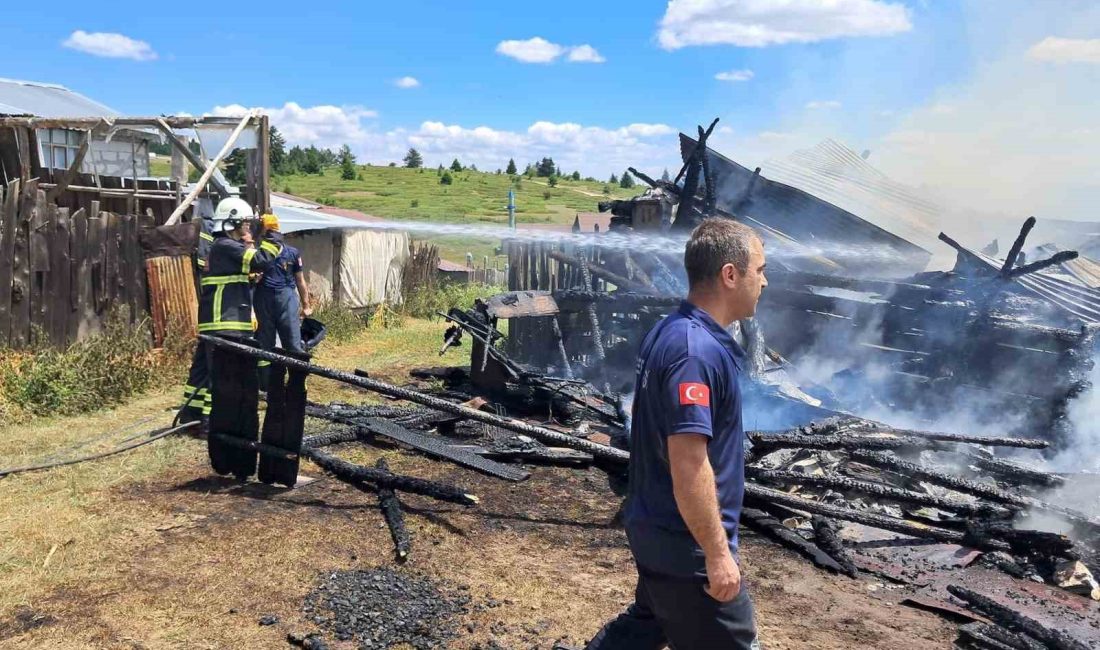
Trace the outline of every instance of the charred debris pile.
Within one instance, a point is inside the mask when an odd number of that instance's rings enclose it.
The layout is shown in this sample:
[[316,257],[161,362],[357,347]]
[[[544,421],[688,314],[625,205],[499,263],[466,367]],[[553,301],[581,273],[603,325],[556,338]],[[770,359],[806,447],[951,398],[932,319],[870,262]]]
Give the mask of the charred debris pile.
[[[1096,475],[1050,473],[1036,460],[1065,448],[1071,435],[1070,403],[1089,389],[1100,293],[1064,268],[1078,256],[1065,251],[1029,264],[1020,256],[1035,220],[1028,220],[1004,260],[963,246],[944,233],[930,239],[957,252],[952,271],[926,272],[930,251],[831,203],[742,167],[705,146],[714,124],[681,142],[685,163],[674,181],[656,181],[636,172],[651,187],[637,198],[599,205],[610,217],[610,229],[560,242],[507,241],[509,291],[449,310],[440,355],[455,347],[469,350],[469,366],[414,370],[427,391],[315,365],[308,357],[273,353],[204,334],[224,372],[216,373],[209,453],[216,471],[293,486],[301,456],[374,497],[392,533],[398,560],[418,551],[403,520],[402,492],[475,507],[479,500],[471,489],[349,462],[338,445],[363,444],[400,448],[505,481],[523,482],[538,465],[598,468],[625,477],[635,349],[643,334],[686,293],[681,242],[698,220],[712,216],[744,220],[762,233],[769,256],[769,282],[756,317],[734,325],[749,360],[747,488],[742,525],[795,551],[823,570],[866,579],[896,601],[934,610],[961,623],[958,646],[974,648],[1094,647],[1100,633],[1100,523],[1094,508],[1072,506],[1070,496],[1098,490]],[[333,379],[410,405],[314,404],[305,399],[307,375]],[[254,411],[255,388],[230,370],[258,359],[271,362],[274,377],[262,432]],[[954,432],[896,428],[857,414],[905,412],[914,423],[963,409]],[[302,438],[306,416],[330,422],[328,432]],[[818,367],[817,377],[807,378],[806,365]]]

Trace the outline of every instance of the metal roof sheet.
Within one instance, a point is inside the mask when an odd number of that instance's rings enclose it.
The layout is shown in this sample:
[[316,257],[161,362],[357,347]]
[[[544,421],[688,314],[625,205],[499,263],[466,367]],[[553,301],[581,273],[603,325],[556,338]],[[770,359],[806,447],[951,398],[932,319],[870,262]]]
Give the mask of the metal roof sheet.
[[911,188],[890,179],[849,148],[831,139],[827,139],[810,149],[797,151],[786,158],[767,161],[761,165],[763,173],[773,180],[801,189],[929,251],[938,250],[938,224],[943,210],[939,205],[919,195]]
[[370,227],[370,223],[354,219],[324,213],[320,211],[276,204],[272,206],[273,213],[279,218],[281,232],[286,233],[308,230],[313,230],[335,228],[344,228],[361,229]]
[[113,109],[60,85],[0,78],[0,114],[15,115],[31,115],[50,118],[106,117],[114,117],[122,115]]

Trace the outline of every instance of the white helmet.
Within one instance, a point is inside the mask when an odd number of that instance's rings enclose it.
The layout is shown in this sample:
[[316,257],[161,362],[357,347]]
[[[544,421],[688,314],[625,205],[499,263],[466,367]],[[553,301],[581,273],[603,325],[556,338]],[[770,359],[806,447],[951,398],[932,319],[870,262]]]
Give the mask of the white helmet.
[[228,197],[219,202],[215,210],[214,219],[217,221],[229,222],[234,225],[236,225],[246,220],[250,220],[255,219],[255,214],[251,206],[243,199],[236,197]]

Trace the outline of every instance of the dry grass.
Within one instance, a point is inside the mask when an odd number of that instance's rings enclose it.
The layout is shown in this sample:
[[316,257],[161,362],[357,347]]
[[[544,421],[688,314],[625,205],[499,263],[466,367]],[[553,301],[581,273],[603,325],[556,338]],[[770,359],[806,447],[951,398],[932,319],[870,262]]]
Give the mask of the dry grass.
[[[71,649],[101,648],[158,649],[286,648],[286,632],[314,630],[299,614],[302,600],[324,571],[392,564],[392,545],[373,496],[328,478],[290,491],[212,477],[202,442],[185,438],[163,441],[111,459],[0,480],[0,647]],[[449,648],[471,650],[490,638],[507,648],[548,648],[560,636],[578,644],[630,600],[635,576],[622,533],[608,525],[618,504],[602,471],[534,468],[530,480],[515,485],[393,449],[348,445],[337,452],[355,462],[371,463],[384,454],[394,471],[451,482],[482,497],[478,508],[469,509],[402,494],[414,548],[407,568],[467,587],[475,605],[497,600],[499,607],[476,610],[461,621],[463,633]],[[883,647],[866,639],[890,639],[891,647],[916,650],[946,645],[952,628],[925,614],[881,608],[860,582],[836,579],[807,567],[804,561],[773,546],[749,542],[744,550],[760,616],[769,648]],[[149,394],[121,408],[84,417],[33,421],[29,426],[0,428],[0,465],[21,463],[108,430],[114,441],[129,434],[122,428],[154,415],[139,431],[166,422],[177,392]],[[435,364],[443,324],[409,319],[403,329],[368,329],[346,345],[322,348],[317,361],[346,369],[361,367],[380,378],[403,382],[410,366]],[[310,380],[311,399],[362,401],[366,394],[319,379]],[[269,628],[257,625],[259,617],[275,613],[282,622]],[[465,361],[462,350],[443,360],[454,365]],[[307,462],[302,473],[320,476]]]

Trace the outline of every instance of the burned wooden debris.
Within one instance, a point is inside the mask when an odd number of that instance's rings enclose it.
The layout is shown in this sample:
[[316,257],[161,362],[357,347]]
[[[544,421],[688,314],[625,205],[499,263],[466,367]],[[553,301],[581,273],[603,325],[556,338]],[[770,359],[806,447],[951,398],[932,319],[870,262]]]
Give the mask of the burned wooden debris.
[[[378,493],[379,505],[391,534],[395,548],[395,554],[398,561],[406,561],[411,548],[411,541],[409,533],[405,525],[404,516],[399,499],[395,491],[390,488],[379,488]],[[388,472],[389,468],[384,458],[380,458],[375,465],[378,470]]]

